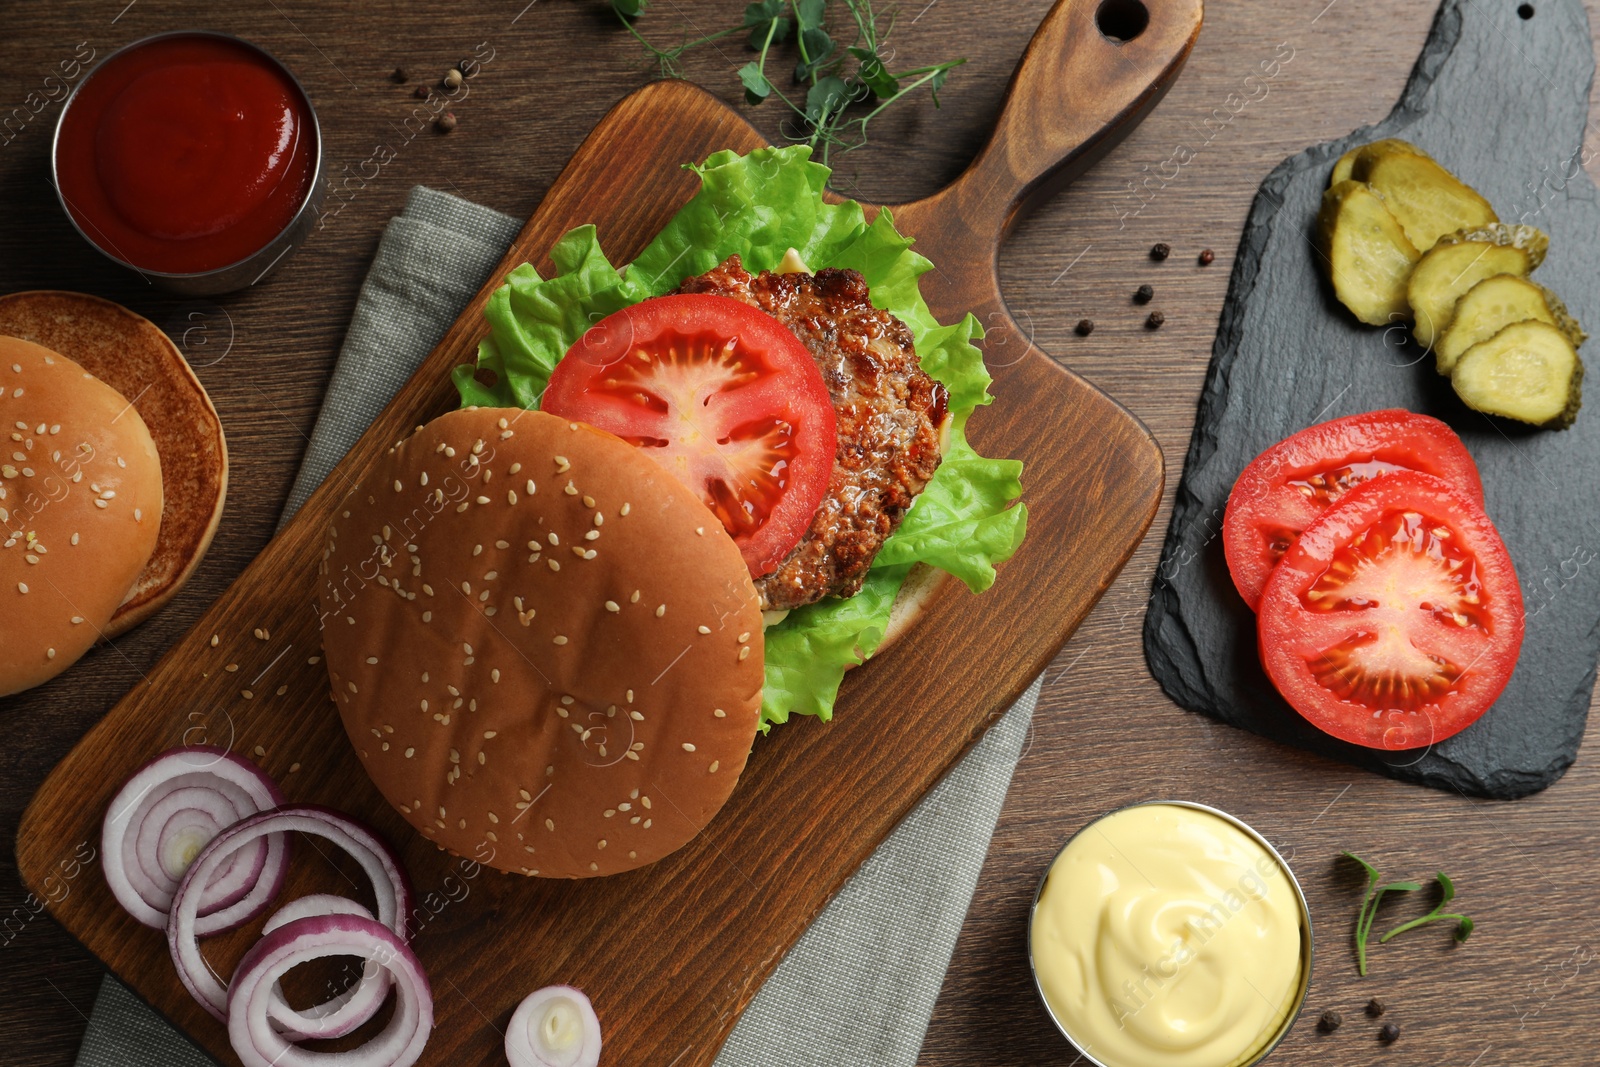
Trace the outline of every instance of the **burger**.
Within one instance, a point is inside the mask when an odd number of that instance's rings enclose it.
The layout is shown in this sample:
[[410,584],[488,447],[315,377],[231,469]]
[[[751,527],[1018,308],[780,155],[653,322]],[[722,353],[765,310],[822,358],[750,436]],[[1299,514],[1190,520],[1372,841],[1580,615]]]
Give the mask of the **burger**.
[[118,305],[84,294],[36,290],[0,297],[0,411],[7,441],[0,467],[0,599],[0,696],[38,685],[64,671],[100,640],[111,640],[153,615],[177,594],[204,556],[220,519],[227,483],[227,449],[215,408],[181,354],[159,327]]
[[980,457],[965,440],[965,421],[988,397],[976,320],[939,325],[918,293],[917,277],[930,268],[882,211],[868,224],[859,203],[824,203],[825,170],[800,147],[714,155],[698,168],[703,188],[626,269],[611,266],[592,226],[575,229],[553,248],[554,277],[522,265],[491,298],[477,362],[454,375],[464,405],[396,445],[348,497],[330,524],[318,587],[328,671],[344,726],[375,784],[420,833],[447,849],[510,872],[572,878],[620,873],[660,859],[693,838],[730,796],[757,734],[797,713],[829,719],[842,676],[904,630],[948,575],[982,591],[1025,533],[1018,462]]

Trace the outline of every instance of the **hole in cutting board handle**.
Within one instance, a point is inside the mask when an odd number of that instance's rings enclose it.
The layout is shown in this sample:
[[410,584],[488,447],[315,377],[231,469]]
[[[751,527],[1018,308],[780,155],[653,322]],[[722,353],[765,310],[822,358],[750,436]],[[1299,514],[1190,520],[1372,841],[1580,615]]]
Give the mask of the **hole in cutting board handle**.
[[1103,0],[1096,12],[1095,21],[1100,33],[1110,40],[1121,43],[1133,40],[1147,28],[1149,21],[1149,11],[1140,0]]
[[1535,10],[1532,4],[1528,3],[1521,3],[1517,9],[1517,14],[1524,20],[1529,20],[1534,16]]

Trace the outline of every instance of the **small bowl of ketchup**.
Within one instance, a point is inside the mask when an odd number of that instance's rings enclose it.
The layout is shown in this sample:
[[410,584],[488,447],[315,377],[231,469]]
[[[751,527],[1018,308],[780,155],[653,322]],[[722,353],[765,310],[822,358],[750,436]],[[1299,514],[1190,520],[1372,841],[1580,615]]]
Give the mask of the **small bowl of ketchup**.
[[323,157],[320,128],[310,101],[293,75],[266,51],[229,35],[207,31],[183,31],[146,37],[108,55],[74,88],[58,120],[53,148],[53,177],[63,209],[84,238],[110,258],[175,292],[211,296],[259,283],[301,243],[314,225],[322,195]]

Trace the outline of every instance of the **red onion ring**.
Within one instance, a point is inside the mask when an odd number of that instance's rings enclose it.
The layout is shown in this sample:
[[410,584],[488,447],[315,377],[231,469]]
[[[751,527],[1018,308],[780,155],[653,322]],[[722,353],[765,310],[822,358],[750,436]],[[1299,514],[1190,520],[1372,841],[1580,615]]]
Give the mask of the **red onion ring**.
[[532,993],[521,1002],[513,1014],[505,1035],[505,1052],[511,1067],[598,1067],[601,1048],[601,1031],[598,1018],[590,1001],[584,993],[572,986],[549,986]]
[[[214,746],[191,746],[163,752],[136,771],[113,798],[103,824],[101,853],[105,878],[115,898],[136,921],[156,929],[165,929],[172,901],[190,863],[223,828],[244,817],[281,805],[285,801],[276,784],[252,763]],[[231,863],[213,873],[202,894],[196,927],[200,935],[222,932],[256,917],[278,893],[287,869],[288,839],[281,834],[258,841],[250,851],[236,854]]]
[[[309,1009],[297,1010],[289,1004],[280,987],[274,987],[268,1013],[275,1029],[290,1041],[342,1037],[354,1031],[373,1017],[382,1006],[392,982],[389,972],[370,958],[356,981],[334,997]],[[264,936],[298,919],[336,915],[354,915],[373,921],[372,913],[361,904],[348,898],[332,895],[314,894],[292,900],[269,917],[262,930]]]
[[[409,911],[410,891],[404,872],[392,851],[375,834],[343,814],[326,808],[307,805],[282,807],[246,817],[223,831],[207,845],[189,868],[174,897],[166,925],[169,948],[180,979],[199,1004],[221,1021],[226,1021],[228,992],[207,965],[199,949],[197,917],[203,889],[230,857],[255,840],[292,831],[325,838],[350,854],[360,865],[373,883],[377,905],[377,921],[395,933],[402,943],[406,940],[405,923]],[[255,890],[234,908],[249,904]]]
[[[227,993],[226,1018],[230,1041],[244,1067],[321,1067],[336,1064],[361,1064],[376,1067],[408,1067],[419,1060],[434,1023],[431,989],[419,961],[401,938],[384,923],[349,914],[299,917],[265,935],[243,958]],[[292,1045],[271,1024],[271,1009],[281,977],[295,966],[324,956],[356,955],[378,964],[390,974],[397,991],[396,1009],[384,1030],[356,1050],[333,1053],[315,1052]]]

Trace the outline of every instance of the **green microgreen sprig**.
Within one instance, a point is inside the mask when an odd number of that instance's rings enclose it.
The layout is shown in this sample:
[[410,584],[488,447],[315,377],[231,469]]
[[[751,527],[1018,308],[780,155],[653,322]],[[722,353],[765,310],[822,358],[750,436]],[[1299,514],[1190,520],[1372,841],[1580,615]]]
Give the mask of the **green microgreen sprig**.
[[[1359,975],[1364,977],[1368,972],[1368,947],[1375,918],[1382,899],[1387,893],[1416,891],[1422,889],[1422,884],[1410,881],[1383,882],[1377,868],[1352,852],[1346,851],[1342,854],[1360,865],[1366,874],[1367,880],[1358,914],[1355,932]],[[1452,880],[1441,871],[1435,876],[1441,890],[1441,900],[1430,913],[1399,925],[1381,936],[1378,943],[1383,944],[1399,934],[1441,920],[1453,920],[1458,924],[1453,937],[1459,942],[1465,941],[1474,929],[1474,921],[1463,913],[1445,913],[1444,909],[1455,897],[1455,888]]]
[[[885,19],[868,0],[757,0],[746,7],[740,24],[663,49],[644,36],[635,23],[648,7],[649,0],[611,0],[614,13],[657,63],[663,77],[681,77],[681,57],[691,49],[744,32],[748,46],[758,54],[737,72],[747,101],[754,106],[776,97],[799,119],[802,131],[791,139],[808,142],[827,163],[832,151],[848,152],[867,144],[869,124],[887,108],[926,86],[935,107],[951,70],[967,61],[962,58],[894,73],[890,68],[889,38],[893,27],[893,12]],[[769,69],[779,48],[792,41],[796,58],[792,82],[806,90],[801,104],[776,86]],[[842,7],[847,18],[830,20],[830,8]],[[839,24],[853,34],[847,42],[837,35]]]

